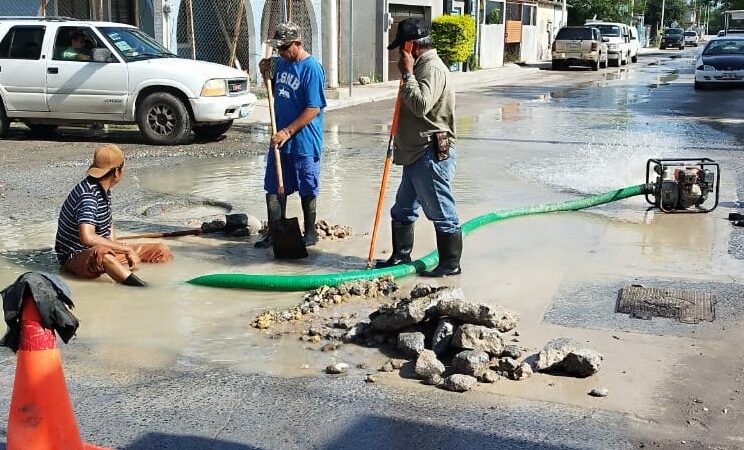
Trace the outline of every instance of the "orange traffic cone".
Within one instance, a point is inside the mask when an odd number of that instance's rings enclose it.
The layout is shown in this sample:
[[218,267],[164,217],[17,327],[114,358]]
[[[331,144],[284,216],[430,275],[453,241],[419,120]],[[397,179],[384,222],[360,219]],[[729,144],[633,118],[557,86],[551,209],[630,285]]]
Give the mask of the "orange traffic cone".
[[27,295],[23,302],[21,313],[21,331],[14,384],[7,429],[7,450],[91,450],[104,448],[83,443],[81,438],[64,377],[54,331],[43,327],[34,299]]

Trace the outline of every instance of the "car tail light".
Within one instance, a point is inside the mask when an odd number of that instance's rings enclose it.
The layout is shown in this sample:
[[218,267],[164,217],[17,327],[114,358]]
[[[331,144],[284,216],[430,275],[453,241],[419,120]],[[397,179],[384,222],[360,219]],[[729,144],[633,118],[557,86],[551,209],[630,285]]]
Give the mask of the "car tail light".
[[556,41],[553,41],[552,46],[552,51],[556,51]]
[[592,42],[591,45],[591,51],[597,51],[598,47],[598,43],[594,42]]

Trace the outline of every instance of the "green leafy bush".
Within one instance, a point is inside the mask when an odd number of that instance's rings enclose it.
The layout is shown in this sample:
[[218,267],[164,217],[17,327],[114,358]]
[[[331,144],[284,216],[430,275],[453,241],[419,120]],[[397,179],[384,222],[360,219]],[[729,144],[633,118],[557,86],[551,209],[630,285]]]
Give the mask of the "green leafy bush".
[[431,33],[433,44],[444,63],[449,65],[466,61],[472,52],[475,39],[476,31],[475,22],[471,16],[456,16],[444,15],[433,20],[432,24]]

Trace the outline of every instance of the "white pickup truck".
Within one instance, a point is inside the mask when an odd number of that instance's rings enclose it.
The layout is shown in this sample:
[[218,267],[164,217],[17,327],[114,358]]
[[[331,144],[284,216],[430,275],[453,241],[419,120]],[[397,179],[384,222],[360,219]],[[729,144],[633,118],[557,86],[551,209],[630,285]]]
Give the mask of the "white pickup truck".
[[243,72],[223,65],[181,58],[171,53],[138,28],[118,23],[86,21],[59,18],[0,18],[0,137],[6,134],[12,121],[22,121],[34,132],[51,133],[60,125],[87,125],[95,123],[137,124],[147,142],[160,145],[175,145],[187,142],[193,132],[198,139],[213,139],[222,135],[232,126],[233,120],[250,114],[257,100],[249,90],[248,80]]

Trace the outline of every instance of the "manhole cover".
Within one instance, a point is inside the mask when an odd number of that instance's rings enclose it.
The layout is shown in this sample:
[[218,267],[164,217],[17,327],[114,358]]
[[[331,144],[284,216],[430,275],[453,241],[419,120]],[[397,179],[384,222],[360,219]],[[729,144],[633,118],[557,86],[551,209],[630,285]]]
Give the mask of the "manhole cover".
[[633,285],[620,289],[616,312],[628,314],[632,317],[646,319],[657,317],[671,318],[683,323],[695,324],[701,321],[707,321],[711,322],[715,320],[715,312],[716,298],[713,294],[670,288],[649,288],[638,285]]

